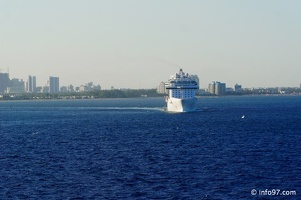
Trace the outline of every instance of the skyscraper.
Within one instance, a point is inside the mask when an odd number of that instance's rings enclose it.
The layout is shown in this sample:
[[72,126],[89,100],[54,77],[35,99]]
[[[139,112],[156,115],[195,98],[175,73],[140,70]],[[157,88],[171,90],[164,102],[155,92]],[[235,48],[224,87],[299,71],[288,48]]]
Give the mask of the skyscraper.
[[221,95],[226,93],[226,84],[225,83],[217,82],[216,81],[215,90],[215,94],[217,95]]
[[34,76],[29,76],[28,78],[26,91],[29,92],[36,92],[36,77]]
[[59,77],[56,77],[50,76],[49,81],[49,92],[52,93],[58,93],[59,91]]
[[8,86],[9,88],[9,84],[10,80],[9,77],[9,73],[0,73],[0,93],[4,93],[7,89]]
[[217,82],[213,82],[209,84],[208,89],[209,93],[217,95],[221,95],[226,93],[226,85],[225,83]]
[[162,94],[167,94],[166,86],[165,85],[166,83],[165,82],[161,82],[159,86],[157,88],[157,93]]
[[208,92],[212,94],[215,94],[215,82],[211,82],[213,83],[209,83],[208,88]]

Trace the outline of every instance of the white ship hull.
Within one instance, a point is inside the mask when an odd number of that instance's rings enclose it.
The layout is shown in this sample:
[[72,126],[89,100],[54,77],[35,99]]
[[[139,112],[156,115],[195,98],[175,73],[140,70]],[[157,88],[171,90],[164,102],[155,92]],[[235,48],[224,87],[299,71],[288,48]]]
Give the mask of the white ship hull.
[[172,98],[168,98],[166,99],[167,103],[167,111],[172,112],[192,112],[196,111],[196,106],[197,98],[193,97],[193,98],[184,99]]

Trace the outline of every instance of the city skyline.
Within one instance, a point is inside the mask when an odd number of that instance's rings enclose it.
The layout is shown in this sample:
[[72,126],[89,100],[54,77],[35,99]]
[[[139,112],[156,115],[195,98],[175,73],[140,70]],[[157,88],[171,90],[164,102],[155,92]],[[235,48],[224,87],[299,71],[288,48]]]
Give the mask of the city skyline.
[[[60,84],[60,77],[52,76],[48,76],[48,80],[42,85],[37,85],[37,77],[29,74],[25,80],[15,77],[10,77],[8,69],[7,71],[0,69],[0,91],[5,91],[9,93],[45,93],[72,92],[76,91],[78,92],[96,89],[97,90],[116,90],[138,89],[136,88],[124,88],[111,86],[111,88],[103,88],[100,84],[89,81],[85,83],[78,85],[71,84],[65,85]],[[270,87],[242,87],[242,85],[237,83],[237,81],[235,85],[231,85],[218,81],[213,81],[206,84],[198,88],[203,91],[208,91],[209,93],[218,95],[223,94],[227,91],[240,91],[243,89],[262,89],[277,88],[281,89],[286,88],[301,88],[301,82],[299,86],[289,87],[284,86]],[[165,87],[166,81],[160,81],[155,87],[149,88],[137,88],[140,89],[156,89],[160,93],[165,93]],[[190,74],[190,76],[194,77],[198,84],[200,83],[198,75],[194,74]]]
[[73,1],[67,0],[58,2],[49,0],[41,1],[32,0],[28,1],[0,1],[0,21],[1,25],[0,40],[0,68],[9,68],[11,76],[26,80],[29,73],[37,77],[37,85],[44,85],[50,75],[60,77],[60,85],[81,85],[88,82],[99,83],[103,89],[110,89],[112,85],[117,88],[155,88],[161,81],[165,81],[181,67],[190,74],[197,74],[200,79],[200,85],[203,89],[211,82],[217,80],[224,82],[231,86],[237,83],[241,84],[245,87],[298,87],[301,81],[299,77],[301,60],[298,54],[301,49],[301,41],[299,36],[301,32],[301,14],[298,9],[301,5],[300,1],[293,0],[289,1],[273,0],[261,1],[239,1],[235,0],[223,1],[198,1],[192,0],[184,1],[176,0],[156,1],[121,0],[107,1]]
[[92,83],[94,82],[87,82],[87,83],[76,86],[72,85],[73,84],[65,85],[60,85],[60,78],[58,77],[53,76],[49,76],[49,78],[45,84],[43,85],[37,85],[37,78],[36,76],[28,75],[26,80],[14,77],[10,77],[9,72],[10,71],[6,71],[0,70],[0,94],[6,93],[7,94],[12,94],[35,93],[49,93],[72,92],[81,92],[95,90],[101,90],[101,86],[98,84],[96,85]]

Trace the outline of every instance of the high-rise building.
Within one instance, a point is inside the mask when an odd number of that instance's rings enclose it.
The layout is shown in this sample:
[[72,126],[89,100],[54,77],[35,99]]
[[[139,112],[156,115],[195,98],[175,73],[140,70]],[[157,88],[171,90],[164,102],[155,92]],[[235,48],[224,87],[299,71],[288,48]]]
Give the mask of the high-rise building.
[[168,93],[167,92],[165,85],[166,83],[165,82],[161,82],[159,86],[157,88],[157,93],[162,94]]
[[31,92],[32,93],[37,92],[36,89],[36,76],[29,76],[28,78],[26,90],[27,92]]
[[74,86],[73,85],[69,85],[67,88],[67,91],[70,92],[74,92]]
[[214,81],[211,83],[209,83],[208,90],[209,93],[214,94],[215,94],[215,87],[216,83]]
[[50,76],[49,81],[49,92],[52,93],[58,93],[59,91],[59,77],[56,77]]
[[235,92],[241,92],[242,88],[242,86],[237,84],[235,84],[234,88]]
[[23,93],[25,92],[24,81],[21,79],[14,78],[10,80],[9,88],[8,86],[6,92],[9,93]]
[[226,93],[226,84],[225,83],[217,82],[216,81],[215,90],[215,94],[217,95],[221,95]]
[[9,84],[10,80],[9,77],[9,73],[1,73],[0,71],[0,93],[4,93],[7,89],[8,86],[9,88]]
[[217,82],[213,82],[209,84],[208,89],[209,93],[217,95],[221,95],[226,93],[226,85],[227,84],[223,83],[216,81]]
[[60,86],[60,92],[67,93],[65,92],[69,92],[68,91],[66,86],[62,86],[61,88]]

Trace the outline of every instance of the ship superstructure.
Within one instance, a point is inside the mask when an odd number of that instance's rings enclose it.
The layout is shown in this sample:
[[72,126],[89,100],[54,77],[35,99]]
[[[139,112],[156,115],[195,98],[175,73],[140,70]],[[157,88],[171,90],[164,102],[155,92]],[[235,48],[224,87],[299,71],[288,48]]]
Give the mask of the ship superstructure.
[[196,111],[196,106],[197,98],[195,97],[195,93],[198,88],[199,88],[198,84],[195,79],[192,78],[188,73],[184,73],[182,69],[180,69],[179,73],[174,74],[176,75],[171,76],[169,80],[166,84],[166,88],[168,91],[168,96],[166,97],[167,107],[167,111],[174,112],[191,112]]

